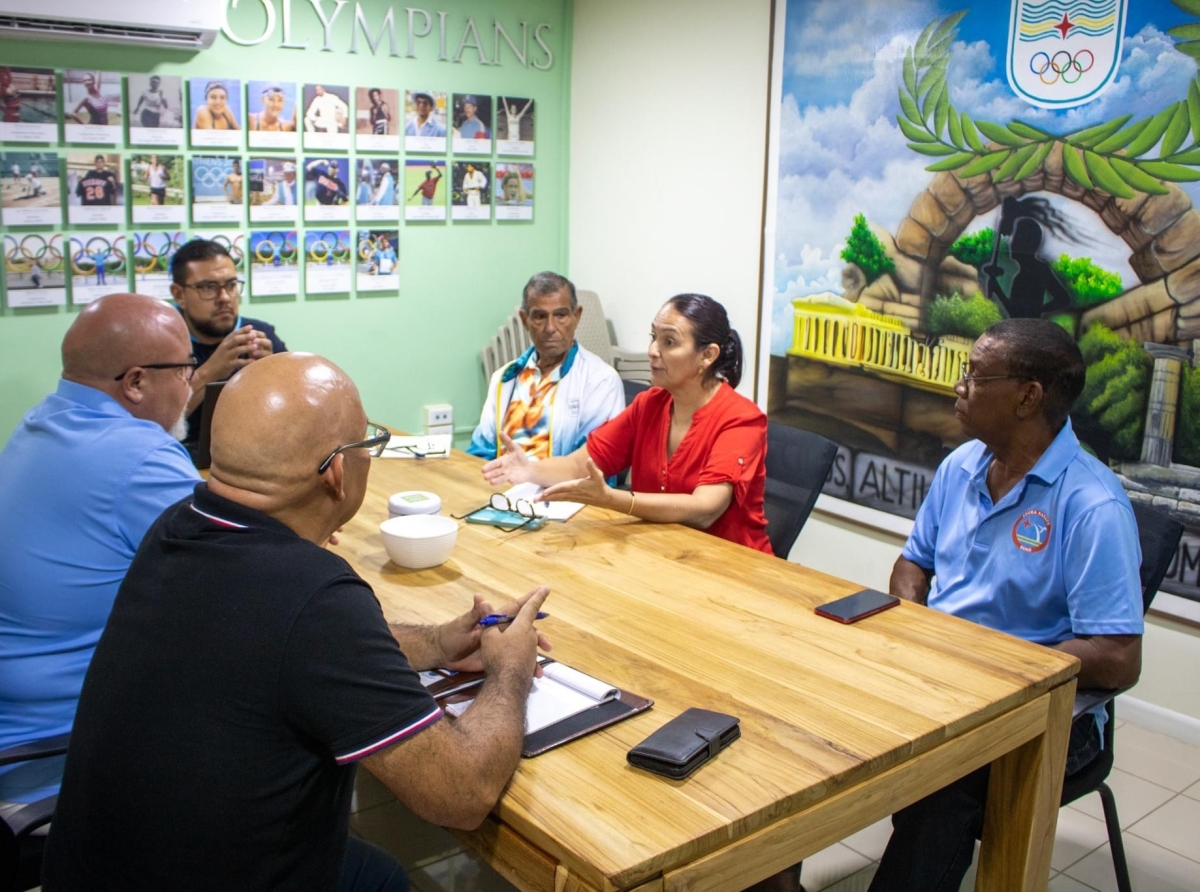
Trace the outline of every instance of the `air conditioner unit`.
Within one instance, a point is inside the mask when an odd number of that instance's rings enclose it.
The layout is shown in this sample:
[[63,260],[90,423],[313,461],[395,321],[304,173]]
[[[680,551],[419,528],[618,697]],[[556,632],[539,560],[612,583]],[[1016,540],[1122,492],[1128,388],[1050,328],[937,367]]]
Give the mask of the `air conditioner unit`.
[[174,48],[195,51],[209,48],[222,26],[226,0],[50,0],[0,0],[0,38],[32,38]]

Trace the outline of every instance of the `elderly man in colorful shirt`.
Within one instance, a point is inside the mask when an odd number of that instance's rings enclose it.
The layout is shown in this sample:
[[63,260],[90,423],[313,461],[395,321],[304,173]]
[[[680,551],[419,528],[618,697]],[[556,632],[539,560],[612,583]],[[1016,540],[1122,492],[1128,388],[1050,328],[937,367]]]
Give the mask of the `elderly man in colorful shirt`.
[[500,456],[497,429],[509,436],[528,456],[539,459],[570,454],[584,444],[590,431],[619,414],[624,407],[624,387],[613,367],[575,342],[575,332],[582,315],[573,283],[552,271],[535,274],[524,287],[520,318],[534,344],[514,361],[498,369],[489,383],[488,396],[467,452],[490,460]]
[[[942,611],[1079,657],[1079,687],[1108,689],[1130,686],[1139,679],[1143,627],[1138,530],[1128,499],[1114,474],[1080,445],[1067,415],[1084,387],[1084,362],[1072,337],[1050,320],[1010,319],[992,325],[975,344],[956,388],[956,416],[970,440],[943,461],[890,578],[891,593]],[[957,892],[974,855],[974,843],[982,828],[989,773],[986,766],[892,816],[894,831],[869,892]],[[1103,707],[1096,714],[1082,714],[1072,725],[1066,762],[1068,777],[1085,767],[1101,751]]]

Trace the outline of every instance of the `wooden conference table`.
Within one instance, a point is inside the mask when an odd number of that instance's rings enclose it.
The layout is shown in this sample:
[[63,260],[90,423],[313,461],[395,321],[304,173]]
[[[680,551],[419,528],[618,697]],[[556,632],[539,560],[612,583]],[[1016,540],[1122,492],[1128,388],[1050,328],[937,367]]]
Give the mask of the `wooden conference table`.
[[[857,590],[854,584],[680,526],[651,524],[590,507],[566,522],[508,534],[491,527],[463,524],[449,562],[431,570],[407,571],[388,561],[378,529],[390,494],[407,489],[431,490],[443,499],[443,514],[463,514],[485,503],[490,491],[480,473],[481,461],[457,452],[447,459],[373,461],[367,499],[336,547],[373,586],[390,620],[439,622],[460,614],[479,591],[496,607],[544,582],[552,588],[541,627],[554,645],[553,657],[657,702],[652,710],[521,764],[506,792],[483,827],[460,837],[514,884],[525,890],[738,890],[784,868],[989,762],[994,768],[976,889],[1003,892],[1046,889],[1078,664],[1075,659],[908,603],[848,627],[814,615],[813,606]],[[630,767],[624,755],[637,742],[691,705],[740,716],[743,737],[686,781],[668,780]]]

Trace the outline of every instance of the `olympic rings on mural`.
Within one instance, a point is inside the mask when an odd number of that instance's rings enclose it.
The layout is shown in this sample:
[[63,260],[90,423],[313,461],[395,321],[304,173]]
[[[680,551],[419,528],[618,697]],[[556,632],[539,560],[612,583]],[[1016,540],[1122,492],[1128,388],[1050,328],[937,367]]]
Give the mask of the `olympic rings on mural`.
[[[70,238],[73,245],[70,255],[71,266],[74,274],[88,276],[102,263],[107,271],[120,272],[125,268],[126,260],[124,252],[106,238],[99,236],[94,236],[85,244],[77,238]],[[90,261],[90,268],[84,268],[80,263]]]
[[[309,246],[309,254],[310,258],[316,261],[321,262],[325,261],[330,255],[330,248],[324,239],[319,238]],[[320,253],[317,252],[320,248]]]
[[1059,50],[1052,57],[1044,51],[1037,52],[1030,59],[1030,70],[1039,77],[1044,84],[1052,85],[1060,79],[1067,84],[1075,84],[1094,64],[1094,54],[1085,48],[1074,54],[1066,50]]
[[377,239],[374,234],[367,232],[360,235],[358,246],[358,254],[360,259],[364,262],[370,261],[378,245]]
[[232,238],[220,233],[212,236],[210,240],[225,248],[229,253],[234,266],[240,270],[243,265],[244,257],[243,236],[239,234]]
[[[253,248],[253,254],[260,263],[274,262],[275,258],[286,259],[295,255],[296,248],[289,238],[295,233],[278,231],[267,231]],[[263,254],[264,245],[270,253]]]

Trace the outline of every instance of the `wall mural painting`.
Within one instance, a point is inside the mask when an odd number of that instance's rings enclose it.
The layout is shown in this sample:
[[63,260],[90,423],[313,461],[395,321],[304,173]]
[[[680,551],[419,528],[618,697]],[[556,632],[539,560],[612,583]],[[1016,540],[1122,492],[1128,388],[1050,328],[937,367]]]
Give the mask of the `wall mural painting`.
[[953,412],[953,387],[973,341],[992,321],[1015,316],[1050,317],[1075,334],[1087,363],[1087,384],[1071,418],[1079,437],[1119,475],[1131,499],[1151,500],[1187,523],[1187,533],[1163,589],[1180,616],[1200,618],[1200,114],[1200,0],[1024,0],[964,8],[941,0],[864,0],[851,18],[837,0],[790,3],[780,14],[783,40],[774,238],[765,315],[770,317],[769,416],[834,438],[841,448],[824,493],[908,519],[915,515],[940,460],[964,439]]

